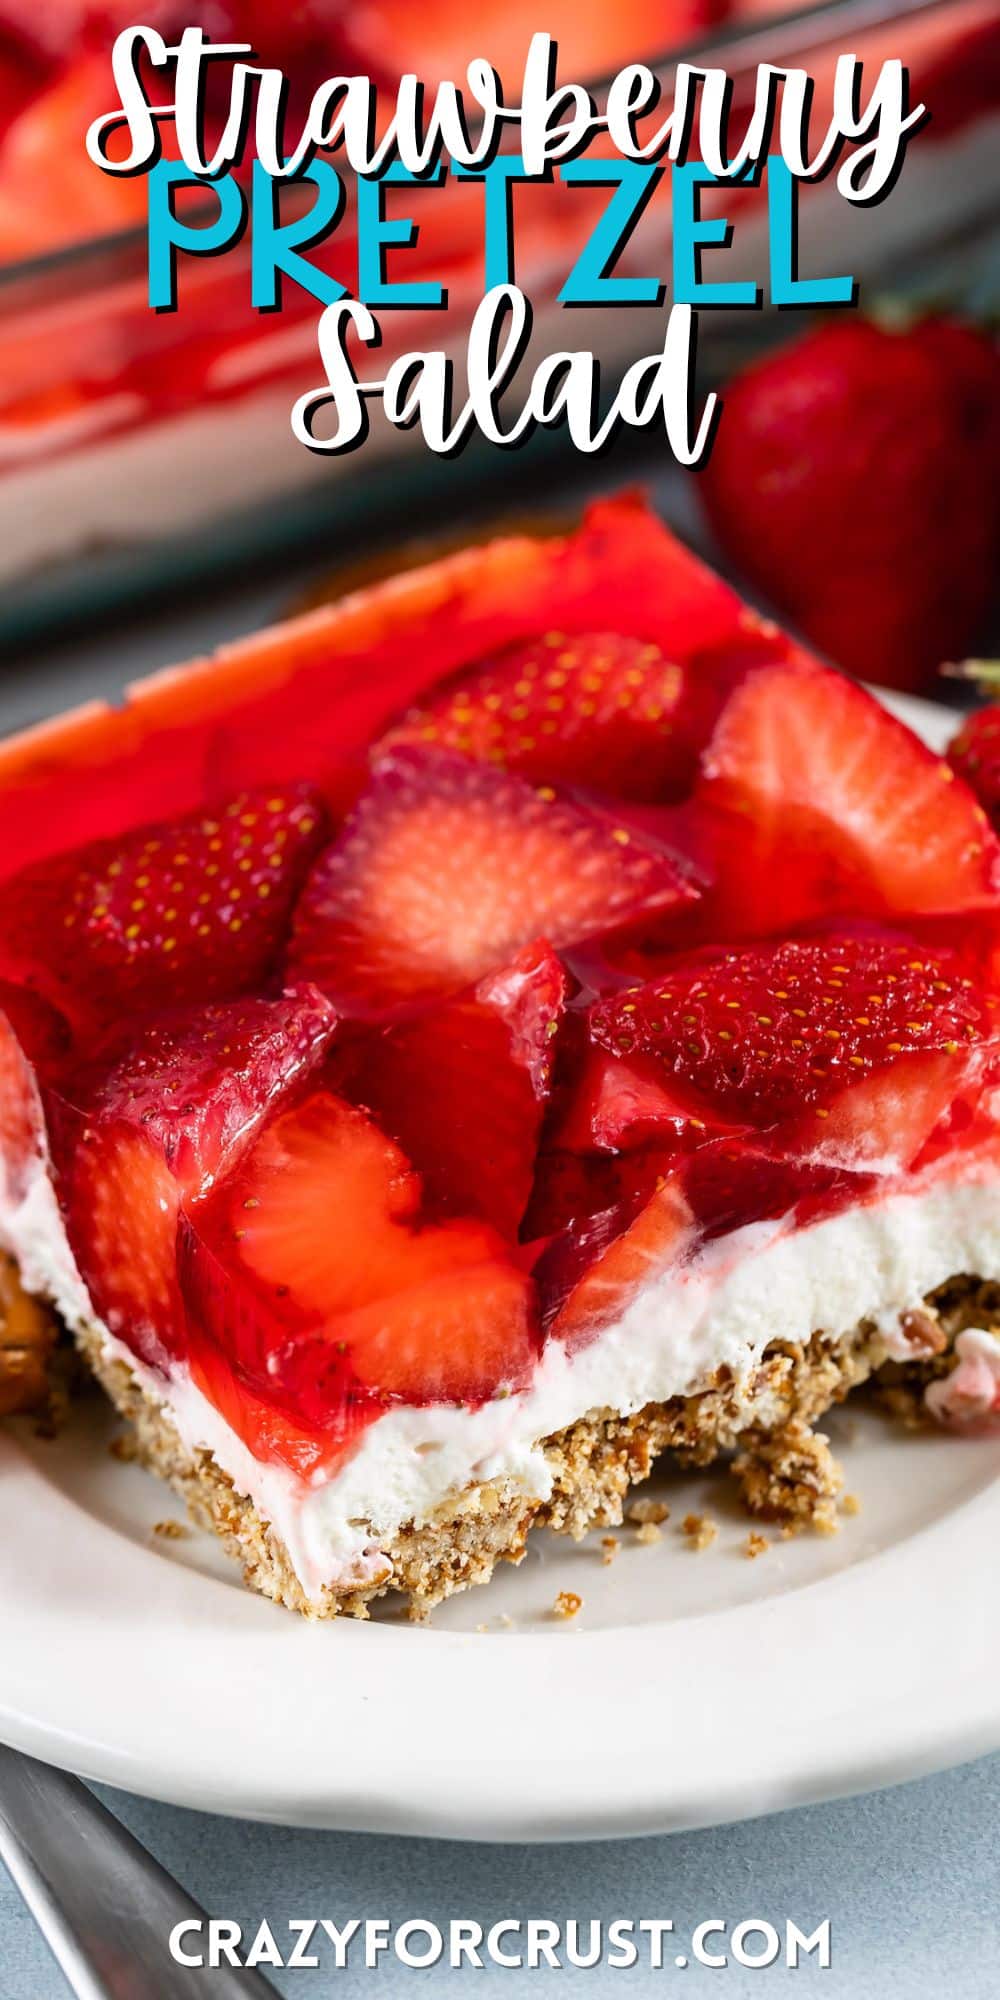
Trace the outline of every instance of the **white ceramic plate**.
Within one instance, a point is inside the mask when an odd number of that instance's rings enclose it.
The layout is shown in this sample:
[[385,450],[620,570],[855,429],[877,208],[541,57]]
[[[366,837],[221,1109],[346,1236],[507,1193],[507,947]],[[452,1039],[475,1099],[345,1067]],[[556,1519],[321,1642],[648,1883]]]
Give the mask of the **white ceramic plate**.
[[[647,1547],[626,1527],[614,1562],[603,1565],[599,1535],[579,1547],[540,1536],[520,1569],[444,1606],[427,1627],[412,1627],[390,1609],[372,1622],[309,1626],[250,1595],[208,1537],[158,1537],[153,1526],[180,1515],[159,1483],[108,1455],[111,1415],[95,1396],[54,1443],[36,1439],[29,1424],[10,1425],[0,1441],[0,1738],[88,1776],[189,1806],[295,1823],[519,1840],[626,1834],[719,1821],[900,1780],[1000,1745],[1000,1596],[995,1583],[1000,1531],[1000,1445],[906,1432],[864,1413],[838,1413],[827,1426],[862,1508],[833,1538],[768,1536],[768,1552],[751,1562],[744,1553],[748,1529],[722,1479],[666,1479],[658,1489],[671,1508],[659,1542]],[[711,1515],[720,1530],[712,1548],[692,1553],[677,1525],[690,1509]],[[553,1617],[559,1591],[577,1591],[584,1607],[572,1622]],[[923,733],[941,740],[947,722],[921,704]]]

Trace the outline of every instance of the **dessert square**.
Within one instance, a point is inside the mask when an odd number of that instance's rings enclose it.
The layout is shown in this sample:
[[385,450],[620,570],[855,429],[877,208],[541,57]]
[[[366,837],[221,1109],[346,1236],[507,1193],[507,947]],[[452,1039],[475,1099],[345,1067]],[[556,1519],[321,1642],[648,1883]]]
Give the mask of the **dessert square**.
[[879,1370],[921,1390],[944,1419],[982,1418],[998,1403],[1000,845],[967,783],[866,692],[812,657],[689,554],[634,494],[597,504],[572,534],[502,539],[412,571],[134,690],[120,710],[96,705],[0,746],[0,1239],[22,1298],[53,1305],[136,1437],[140,1454],[220,1536],[253,1587],[308,1616],[362,1615],[383,1591],[404,1591],[416,1613],[521,1555],[535,1525],[573,1534],[621,1521],[624,1498],[663,1452],[695,1465],[726,1457],[758,1517],[831,1523],[840,1479],[815,1420]]

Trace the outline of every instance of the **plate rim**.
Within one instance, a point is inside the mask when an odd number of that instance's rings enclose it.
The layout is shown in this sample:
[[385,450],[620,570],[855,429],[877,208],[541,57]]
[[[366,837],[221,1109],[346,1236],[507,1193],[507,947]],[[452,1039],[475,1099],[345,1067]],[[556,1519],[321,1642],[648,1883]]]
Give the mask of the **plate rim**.
[[[44,1590],[15,1595],[19,1553],[0,1548],[0,1739],[87,1778],[172,1804],[247,1819],[370,1833],[521,1843],[634,1837],[727,1822],[901,1782],[1000,1747],[1000,1593],[981,1590],[1000,1536],[1000,1480],[991,1478],[941,1516],[842,1570],[764,1597],[671,1620],[593,1630],[551,1626],[501,1634],[346,1621],[311,1626],[197,1569],[162,1561],[150,1599],[150,1547],[124,1536],[48,1480],[42,1467],[7,1437],[0,1448],[0,1482],[14,1444],[36,1527]],[[53,1631],[62,1632],[73,1577],[101,1573],[109,1536],[117,1553],[103,1573],[106,1589],[61,1670],[36,1671]],[[188,1647],[201,1644],[198,1671],[231,1692],[202,1712],[187,1701]],[[154,1660],[152,1713],[134,1693],[121,1707],[109,1663],[129,1689]],[[607,1690],[628,1681],[624,1714]],[[225,1593],[225,1615],[219,1620],[206,1593]],[[731,1662],[739,1659],[739,1701],[732,1702]],[[549,1681],[560,1690],[558,1704],[538,1699]],[[248,1739],[255,1743],[249,1763],[235,1752]],[[956,1627],[964,1634],[960,1662],[951,1639]]]
[[[205,1593],[221,1586],[195,1569],[163,1563],[152,1601],[148,1598],[149,1553],[61,1492],[9,1434],[1,1434],[0,1485],[8,1476],[11,1449],[28,1480],[25,1546],[0,1545],[0,1739],[19,1749],[117,1788],[188,1808],[291,1825],[505,1843],[620,1838],[722,1823],[900,1782],[1000,1748],[1000,1593],[981,1591],[978,1577],[992,1572],[1000,1529],[1000,1480],[995,1478],[941,1516],[841,1571],[760,1599],[639,1626],[494,1634],[353,1623],[309,1627],[238,1588],[227,1594],[228,1617],[204,1619]],[[231,1740],[183,1705],[184,1648],[209,1633],[209,1646],[234,1665],[245,1726],[278,1695],[303,1697],[303,1715],[280,1718],[264,1764],[234,1765]],[[116,1541],[110,1607],[76,1625],[76,1647],[61,1676],[31,1671],[71,1614],[89,1563],[100,1569],[108,1535]],[[885,702],[938,748],[956,715],[937,704],[893,695]],[[161,1677],[152,1716],[132,1697],[124,1724],[113,1672],[128,1686],[152,1658]],[[609,1717],[608,1680],[626,1673],[629,1695],[621,1742],[593,1730],[595,1707]],[[305,1756],[310,1731],[326,1721],[340,1757],[334,1781]],[[407,1694],[421,1699],[420,1731],[409,1729],[398,1699],[404,1646]],[[561,1692],[558,1704],[538,1704],[538,1685],[549,1672]],[[719,1670],[733,1656],[740,1659],[739,1701]],[[673,1680],[686,1696],[683,1717],[663,1699]],[[477,1746],[484,1713],[491,1717],[489,1755]],[[950,1635],[959,1626],[965,1646],[957,1669]],[[428,1754],[434,1743],[463,1746],[463,1755]],[[869,1664],[873,1651],[879,1665],[874,1698]]]

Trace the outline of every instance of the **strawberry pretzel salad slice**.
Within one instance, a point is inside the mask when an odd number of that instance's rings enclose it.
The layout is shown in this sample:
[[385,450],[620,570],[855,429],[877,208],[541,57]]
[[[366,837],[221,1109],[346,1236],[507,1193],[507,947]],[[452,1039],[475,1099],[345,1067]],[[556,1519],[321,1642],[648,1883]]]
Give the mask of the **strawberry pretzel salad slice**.
[[1000,1404],[1000,845],[969,785],[861,688],[817,662],[687,553],[634,495],[596,505],[573,534],[499,540],[408,573],[134,690],[120,710],[95,705],[0,747],[0,1239],[18,1300],[55,1309],[135,1435],[139,1453],[220,1536],[252,1587],[307,1615],[362,1614],[382,1591],[404,1591],[416,1614],[524,1552],[528,1530],[612,1524],[658,1454],[734,1466],[749,1507],[766,1520],[832,1522],[840,1476],[815,1420],[873,1376],[953,1426],[991,1422]]

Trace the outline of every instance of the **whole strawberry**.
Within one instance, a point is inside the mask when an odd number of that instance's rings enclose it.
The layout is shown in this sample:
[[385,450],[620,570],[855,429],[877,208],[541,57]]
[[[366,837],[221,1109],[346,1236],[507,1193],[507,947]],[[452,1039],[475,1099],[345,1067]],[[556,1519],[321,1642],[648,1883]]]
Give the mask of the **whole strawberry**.
[[[949,764],[964,778],[995,825],[1000,827],[1000,700],[993,700],[968,716],[950,743],[947,754]],[[1000,693],[1000,662],[967,661],[955,670],[955,677],[974,681],[986,693]]]
[[700,476],[702,498],[717,539],[736,567],[832,661],[861,677],[904,688],[924,687],[942,662],[960,658],[981,641],[995,592],[1000,535],[1000,350],[989,336],[957,321],[932,318],[897,332],[854,316],[831,321],[736,376],[724,393],[724,409],[712,455]]

